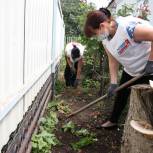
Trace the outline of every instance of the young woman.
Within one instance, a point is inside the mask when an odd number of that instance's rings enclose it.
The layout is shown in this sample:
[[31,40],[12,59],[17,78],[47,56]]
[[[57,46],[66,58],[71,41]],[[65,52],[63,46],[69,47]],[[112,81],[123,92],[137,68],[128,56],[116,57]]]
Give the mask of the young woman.
[[[153,80],[153,76],[149,75],[153,73],[153,26],[150,25],[148,21],[142,20],[142,19],[130,16],[124,17],[119,17],[115,19],[112,18],[109,11],[106,9],[104,10],[102,9],[98,11],[93,11],[88,13],[84,29],[85,34],[87,37],[91,37],[95,36],[99,38],[102,42],[109,59],[110,83],[108,90],[108,97],[114,96],[114,90],[118,87],[117,78],[118,69],[119,63],[124,67],[120,82],[119,84],[122,84],[128,81],[134,77],[139,75],[145,72],[145,76],[135,82],[134,84],[139,84],[146,83],[148,84],[150,79]],[[109,120],[100,126],[105,128],[109,127],[116,126],[119,118],[127,102],[128,97],[130,93],[130,89],[128,87],[118,92],[115,98],[115,102],[113,110],[111,116]]]
[[85,47],[79,43],[75,42],[71,42],[67,44],[65,50],[66,64],[67,62],[64,74],[65,82],[66,82],[66,86],[72,86],[76,88],[79,84],[80,83],[81,71],[83,63],[83,55],[84,49]]

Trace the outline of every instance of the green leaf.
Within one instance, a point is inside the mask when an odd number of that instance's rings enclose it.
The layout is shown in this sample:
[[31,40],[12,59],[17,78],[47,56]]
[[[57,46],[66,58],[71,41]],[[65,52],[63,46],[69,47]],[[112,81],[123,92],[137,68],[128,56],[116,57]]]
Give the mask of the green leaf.
[[75,129],[75,124],[71,121],[69,121],[69,122],[62,126],[62,129],[65,131],[63,132],[71,131],[69,132],[74,133]]
[[38,149],[41,150],[44,148],[47,148],[48,146],[48,144],[42,139],[44,138],[40,138],[38,142]]
[[73,143],[71,143],[72,148],[76,151],[78,151],[84,147],[88,146],[88,145],[92,144],[97,141],[97,139],[91,136],[89,137],[84,137],[80,139],[80,141]]
[[38,147],[36,142],[32,142],[32,146],[33,148],[37,148]]
[[66,114],[71,113],[71,108],[70,110],[69,105],[63,102],[60,102],[57,107],[59,112],[64,113],[62,114]]
[[52,101],[48,103],[47,109],[54,111],[58,110],[57,109],[57,108],[59,101]]
[[90,135],[89,131],[86,129],[83,128],[75,132],[76,136],[86,136]]
[[46,153],[50,152],[52,146],[54,146],[58,144],[59,144],[59,142],[54,133],[51,133],[54,131],[55,127],[58,122],[57,114],[55,112],[51,111],[47,114],[48,115],[40,119],[40,127],[38,133],[39,134],[34,134],[32,137],[32,153]]

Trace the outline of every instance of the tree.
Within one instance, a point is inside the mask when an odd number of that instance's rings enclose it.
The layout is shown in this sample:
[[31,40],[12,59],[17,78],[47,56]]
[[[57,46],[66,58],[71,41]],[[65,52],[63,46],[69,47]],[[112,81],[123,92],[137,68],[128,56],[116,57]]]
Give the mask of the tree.
[[124,16],[124,17],[132,14],[133,12],[134,14],[134,4],[126,4],[122,5],[122,6],[117,12],[117,16]]
[[92,4],[88,5],[85,1],[77,0],[61,0],[62,9],[64,17],[65,27],[65,31],[66,35],[73,36],[77,36],[81,34],[82,34],[83,21],[84,16],[86,15],[89,10],[94,9],[94,7]]
[[[149,135],[150,131],[152,131],[153,127],[153,105],[152,101],[153,97],[153,90],[149,87],[151,86],[147,85],[143,84],[144,85],[138,85],[132,86],[131,94],[130,99],[130,106],[124,128],[123,141],[121,148],[121,153],[151,153],[153,152],[152,143],[153,145],[152,137],[153,139],[152,135]],[[132,122],[134,121],[135,123],[133,124]]]

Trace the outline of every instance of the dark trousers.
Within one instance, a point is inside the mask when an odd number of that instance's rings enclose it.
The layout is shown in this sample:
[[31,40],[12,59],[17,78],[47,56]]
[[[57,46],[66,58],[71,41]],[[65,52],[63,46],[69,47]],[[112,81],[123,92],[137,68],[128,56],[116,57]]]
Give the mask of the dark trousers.
[[75,83],[77,72],[76,74],[78,66],[78,62],[76,62],[74,66],[76,71],[75,72],[75,73],[71,71],[70,67],[68,63],[66,63],[66,67],[64,73],[64,75],[66,86],[74,86],[74,81]]
[[[116,98],[115,96],[115,101],[112,114],[111,115],[110,121],[112,122],[116,122],[117,123],[120,116],[127,103],[129,95],[130,95],[131,89],[127,87],[124,89],[123,89],[117,93]],[[153,80],[153,76],[149,75],[151,76],[145,76],[136,81],[132,84],[130,86],[138,84],[149,84],[149,80]],[[128,81],[133,78],[133,77],[128,74],[124,71],[123,71],[120,82],[120,85]]]

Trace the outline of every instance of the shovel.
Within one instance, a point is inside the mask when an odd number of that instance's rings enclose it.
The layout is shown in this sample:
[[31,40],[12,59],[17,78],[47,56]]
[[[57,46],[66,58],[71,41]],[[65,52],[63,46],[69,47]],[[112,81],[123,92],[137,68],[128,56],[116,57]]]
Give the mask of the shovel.
[[[106,94],[102,96],[93,101],[79,109],[67,116],[67,119],[75,115],[76,115],[81,112],[95,104],[101,101],[101,100],[105,100],[103,99],[107,98],[107,94]],[[142,74],[140,75],[135,77],[125,83],[121,85],[117,88],[116,88],[115,92],[117,92],[128,86],[136,81],[144,76],[144,74]]]

